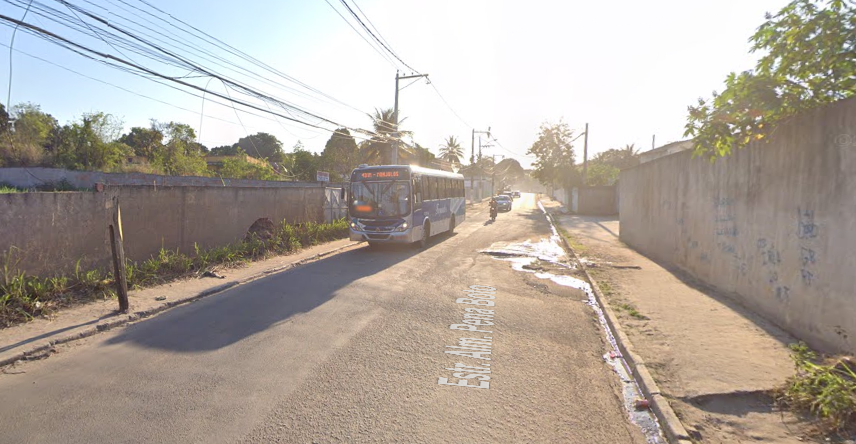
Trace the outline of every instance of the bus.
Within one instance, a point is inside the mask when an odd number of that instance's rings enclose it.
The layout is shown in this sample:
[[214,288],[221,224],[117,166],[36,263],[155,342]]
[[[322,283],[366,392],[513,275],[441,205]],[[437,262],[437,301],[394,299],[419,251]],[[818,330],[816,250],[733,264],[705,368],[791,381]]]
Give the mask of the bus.
[[369,166],[362,165],[352,171],[348,199],[350,239],[356,241],[365,241],[372,245],[382,243],[409,243],[418,242],[424,249],[433,235],[452,231],[465,220],[465,198],[464,177],[460,174],[415,166],[397,165]]

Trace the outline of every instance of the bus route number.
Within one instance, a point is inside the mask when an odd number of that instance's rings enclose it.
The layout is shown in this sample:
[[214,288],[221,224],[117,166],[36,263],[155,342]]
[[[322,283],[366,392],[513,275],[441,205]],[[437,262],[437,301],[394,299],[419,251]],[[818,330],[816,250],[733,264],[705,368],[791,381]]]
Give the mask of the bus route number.
[[388,171],[386,172],[382,171],[379,172],[365,172],[361,173],[361,177],[365,179],[374,178],[388,178],[399,177],[399,171]]

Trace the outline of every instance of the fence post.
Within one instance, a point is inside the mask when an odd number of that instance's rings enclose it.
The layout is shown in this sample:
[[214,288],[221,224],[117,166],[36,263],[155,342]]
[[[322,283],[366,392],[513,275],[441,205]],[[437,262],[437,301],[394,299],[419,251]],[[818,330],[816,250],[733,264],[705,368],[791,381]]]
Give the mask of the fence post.
[[115,282],[119,303],[119,312],[126,313],[129,309],[129,304],[125,263],[125,259],[121,221],[121,212],[118,197],[113,197],[113,207],[112,222],[109,227],[110,234]]

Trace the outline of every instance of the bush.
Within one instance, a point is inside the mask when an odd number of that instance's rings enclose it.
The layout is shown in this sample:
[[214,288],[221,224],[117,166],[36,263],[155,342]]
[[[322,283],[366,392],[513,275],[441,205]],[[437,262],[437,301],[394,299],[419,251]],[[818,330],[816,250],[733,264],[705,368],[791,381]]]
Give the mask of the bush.
[[809,412],[817,418],[823,433],[839,432],[856,427],[856,362],[851,358],[827,359],[825,364],[820,361],[817,354],[802,343],[790,345],[797,375],[789,379],[785,387],[778,392],[776,398],[783,405],[797,411]]

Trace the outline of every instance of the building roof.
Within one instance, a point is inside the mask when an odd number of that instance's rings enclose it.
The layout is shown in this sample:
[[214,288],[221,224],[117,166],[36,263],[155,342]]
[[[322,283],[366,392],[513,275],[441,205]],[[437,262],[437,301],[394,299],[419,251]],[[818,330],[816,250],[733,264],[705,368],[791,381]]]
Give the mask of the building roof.
[[673,154],[679,152],[693,149],[693,140],[685,140],[683,141],[673,142],[656,148],[642,153],[639,156],[640,163],[648,162],[658,158]]

